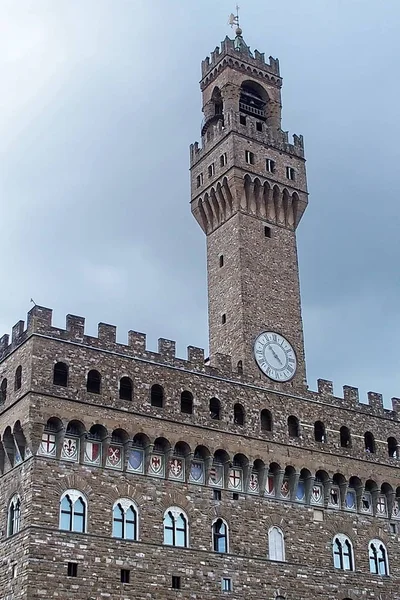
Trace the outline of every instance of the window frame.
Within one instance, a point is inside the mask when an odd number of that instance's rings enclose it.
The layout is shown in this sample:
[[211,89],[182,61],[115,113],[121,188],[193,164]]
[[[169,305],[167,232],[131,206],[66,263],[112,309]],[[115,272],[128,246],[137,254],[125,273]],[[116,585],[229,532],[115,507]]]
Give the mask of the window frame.
[[[87,500],[84,494],[78,490],[74,489],[68,489],[62,494],[60,498],[59,521],[59,530],[74,533],[87,533],[87,528],[88,513],[87,506]],[[76,517],[82,517],[83,529],[75,529],[75,523]],[[69,528],[62,527],[63,515],[69,515]],[[80,500],[84,509],[82,513],[75,511],[75,506]],[[70,503],[70,509],[66,511],[63,507],[63,501],[67,498]]]
[[11,498],[8,505],[7,516],[7,537],[11,537],[19,532],[21,528],[21,500],[19,494],[14,494]]
[[[164,545],[176,547],[182,547],[189,548],[189,520],[184,510],[176,506],[170,506],[164,513],[163,523]],[[183,544],[178,543],[177,534],[179,534],[183,533]],[[167,541],[167,537],[166,532],[171,532],[172,540],[171,542]],[[182,519],[184,523],[184,528],[178,526],[178,519]],[[167,524],[166,518],[168,518],[171,524]]]
[[[286,562],[285,541],[284,533],[282,529],[274,524],[268,531],[268,559],[277,562]],[[277,552],[277,546],[275,538],[275,533],[279,537],[280,543],[280,547]]]
[[[370,573],[384,577],[389,576],[389,567],[388,552],[386,547],[384,543],[379,539],[371,539],[368,545],[368,551],[369,565]],[[371,569],[371,561],[375,561],[374,562],[375,571]],[[384,571],[386,572],[381,572],[380,566],[383,564],[384,566]],[[381,556],[378,556],[380,552]]]
[[[135,502],[128,498],[119,498],[114,503],[112,510],[112,537],[115,539],[120,539],[130,541],[136,541],[140,538],[138,537],[139,527],[138,509]],[[121,524],[122,535],[116,535],[115,526],[116,522]],[[127,529],[129,525],[133,525],[133,537],[127,537]],[[132,510],[134,515],[134,520],[128,520],[127,516],[128,510]],[[116,518],[115,510],[119,507],[122,513],[122,518]]]
[[[343,534],[338,533],[334,537],[332,543],[332,548],[334,568],[345,571],[354,572],[355,570],[355,565],[353,545],[349,537]],[[349,568],[346,568],[345,563],[345,559],[348,559]],[[346,545],[348,552],[343,551]],[[336,563],[339,562],[339,565]]]
[[[224,518],[218,517],[212,523],[212,548],[215,553],[222,554],[229,554],[229,527]],[[216,527],[219,521],[224,529],[224,533],[217,531]],[[224,549],[218,549],[218,542],[223,539]]]

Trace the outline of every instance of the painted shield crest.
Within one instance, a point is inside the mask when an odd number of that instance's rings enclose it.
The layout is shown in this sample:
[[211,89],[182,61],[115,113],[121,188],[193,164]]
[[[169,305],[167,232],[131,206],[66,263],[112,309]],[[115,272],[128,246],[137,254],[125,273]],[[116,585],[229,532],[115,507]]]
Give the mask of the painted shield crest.
[[386,498],[382,496],[381,495],[378,499],[376,509],[377,509],[377,513],[381,515],[385,515],[386,513]]
[[284,480],[282,483],[281,488],[281,496],[286,498],[289,494],[289,482],[288,480]]
[[322,499],[322,489],[320,486],[316,485],[314,485],[312,491],[312,502],[316,504],[317,504],[321,503]]
[[252,473],[250,477],[249,486],[249,492],[256,493],[259,491],[258,473]]
[[203,481],[204,475],[204,463],[200,462],[193,461],[191,465],[190,474],[190,479],[191,481],[199,483]]
[[339,506],[339,491],[336,487],[332,487],[330,491],[330,495],[329,500],[330,504],[334,506]]
[[265,490],[267,495],[274,495],[275,491],[274,484],[274,476],[272,475],[268,475],[266,483],[266,490]]
[[296,493],[296,500],[301,502],[302,501],[305,499],[305,482],[300,480],[298,483]]
[[65,438],[63,443],[62,452],[62,457],[69,460],[76,460],[78,455],[78,441],[75,439],[69,438]]
[[355,492],[351,490],[346,492],[346,507],[351,510],[354,510],[356,507],[356,501]]
[[154,475],[159,476],[163,474],[163,456],[153,454],[150,459],[149,472]]
[[130,470],[142,472],[143,470],[143,450],[133,449],[130,452],[128,462],[128,466]]
[[100,462],[101,444],[98,442],[86,442],[85,447],[85,462],[97,464]]
[[174,458],[173,457],[170,461],[169,468],[169,473],[170,477],[178,479],[181,479],[183,475],[183,463],[182,459]]
[[107,464],[112,467],[119,467],[121,463],[122,455],[121,448],[120,446],[116,446],[110,445],[107,452]]
[[222,487],[223,483],[223,469],[222,465],[217,465],[212,466],[209,473],[209,483],[210,485],[215,486]]
[[242,470],[233,468],[229,470],[229,488],[237,490],[241,490],[242,486]]
[[48,455],[52,456],[56,454],[56,436],[50,433],[44,432],[42,438],[39,449],[39,454]]

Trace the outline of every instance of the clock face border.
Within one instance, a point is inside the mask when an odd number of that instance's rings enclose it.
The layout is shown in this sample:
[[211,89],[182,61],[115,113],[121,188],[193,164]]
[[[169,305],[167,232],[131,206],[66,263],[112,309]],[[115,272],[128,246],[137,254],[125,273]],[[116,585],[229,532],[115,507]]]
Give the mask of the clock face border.
[[[297,355],[295,350],[292,345],[285,336],[280,333],[275,331],[267,330],[268,331],[263,331],[256,336],[253,345],[253,357],[257,366],[263,375],[272,381],[279,383],[285,383],[289,382],[293,379],[297,372],[298,364]],[[268,375],[265,371],[260,364],[258,359],[256,355],[256,345],[259,339],[263,336],[269,336],[267,335],[275,336],[279,336],[289,347],[289,351],[293,352],[295,362],[294,365],[294,370],[291,376],[287,378],[281,379]],[[288,352],[282,347],[282,349],[285,354]],[[276,344],[281,345],[276,342],[271,342]],[[266,359],[265,362],[270,367]],[[278,370],[274,367],[275,372]]]

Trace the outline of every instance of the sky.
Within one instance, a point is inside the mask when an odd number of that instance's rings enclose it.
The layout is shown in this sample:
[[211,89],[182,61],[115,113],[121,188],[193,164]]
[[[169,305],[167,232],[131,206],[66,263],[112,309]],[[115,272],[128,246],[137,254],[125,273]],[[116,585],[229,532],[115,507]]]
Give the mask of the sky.
[[[229,0],[0,0],[2,16],[0,24],[0,143],[1,261],[0,334],[5,333],[36,303],[54,309],[54,325],[64,327],[66,313],[85,316],[88,334],[95,334],[100,321],[118,325],[118,340],[125,343],[129,329],[147,333],[149,349],[155,350],[159,336],[177,341],[178,355],[185,357],[188,344],[208,348],[205,236],[190,213],[189,144],[200,138],[201,100],[198,84],[201,62],[231,31],[226,22],[236,2]],[[242,0],[240,12],[244,38],[251,48],[279,58],[283,80],[283,129],[305,136],[310,203],[297,232],[309,388],[316,389],[316,378],[332,379],[338,396],[343,385],[359,386],[362,399],[367,391],[383,392],[386,404],[400,392],[399,214],[399,126],[398,101],[400,82],[398,75],[400,3],[396,0]]]

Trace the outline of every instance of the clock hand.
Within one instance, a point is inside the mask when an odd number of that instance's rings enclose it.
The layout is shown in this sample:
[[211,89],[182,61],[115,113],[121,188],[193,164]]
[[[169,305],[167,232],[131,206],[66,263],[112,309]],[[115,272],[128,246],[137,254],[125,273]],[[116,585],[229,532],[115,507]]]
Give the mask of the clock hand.
[[270,345],[269,347],[275,359],[282,365],[282,362],[279,357]]

